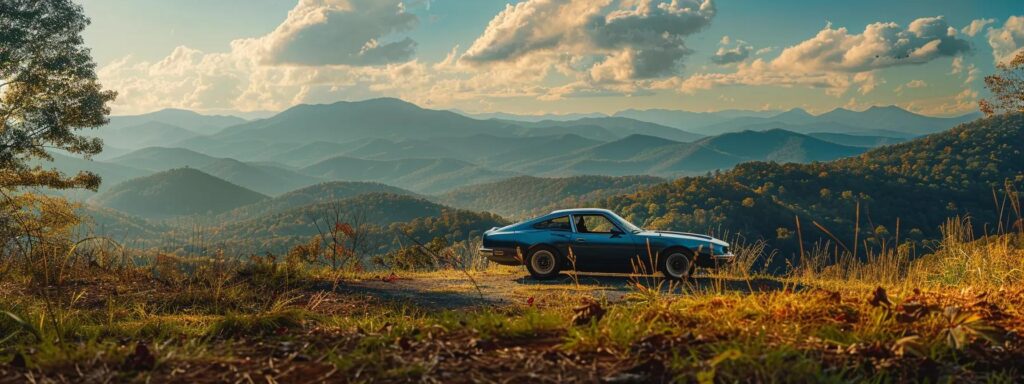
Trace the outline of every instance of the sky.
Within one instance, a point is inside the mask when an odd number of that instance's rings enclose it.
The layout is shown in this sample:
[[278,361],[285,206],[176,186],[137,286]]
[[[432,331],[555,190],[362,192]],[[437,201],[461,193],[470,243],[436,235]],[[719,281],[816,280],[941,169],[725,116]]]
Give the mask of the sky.
[[302,104],[398,97],[427,108],[454,109],[474,113],[499,112],[522,114],[615,112],[626,109],[670,109],[696,111],[805,109],[816,114],[840,107],[859,110],[875,105],[896,105],[918,113],[949,116],[976,111],[978,98],[986,97],[982,78],[994,72],[996,63],[1024,48],[1024,7],[1018,0],[964,1],[912,0],[903,1],[605,0],[203,0],[79,0],[92,23],[85,32],[103,86],[120,92],[112,108],[116,115],[144,113],[165,108],[184,108],[206,113],[260,115]]

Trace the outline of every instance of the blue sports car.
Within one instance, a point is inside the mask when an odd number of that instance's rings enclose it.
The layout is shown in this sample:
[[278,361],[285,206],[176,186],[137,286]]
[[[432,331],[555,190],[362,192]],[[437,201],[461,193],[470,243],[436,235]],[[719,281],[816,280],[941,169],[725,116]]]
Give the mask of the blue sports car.
[[583,272],[609,272],[618,273],[651,272],[655,269],[671,280],[687,279],[697,267],[712,267],[733,262],[735,258],[726,242],[709,236],[690,233],[645,230],[636,226],[609,210],[587,208],[555,211],[543,216],[504,227],[488,230],[483,235],[481,252],[492,261],[506,265],[525,265],[530,274],[539,280],[557,276],[562,269],[570,269]]

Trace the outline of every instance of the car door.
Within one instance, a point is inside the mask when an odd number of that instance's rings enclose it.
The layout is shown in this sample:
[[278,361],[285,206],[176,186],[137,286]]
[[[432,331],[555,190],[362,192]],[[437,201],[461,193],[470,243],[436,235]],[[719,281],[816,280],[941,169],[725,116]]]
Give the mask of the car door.
[[636,256],[636,246],[632,234],[626,233],[604,214],[595,213],[591,214],[573,214],[573,233],[571,247],[576,260],[576,269],[583,271],[606,272],[632,272],[631,260]]

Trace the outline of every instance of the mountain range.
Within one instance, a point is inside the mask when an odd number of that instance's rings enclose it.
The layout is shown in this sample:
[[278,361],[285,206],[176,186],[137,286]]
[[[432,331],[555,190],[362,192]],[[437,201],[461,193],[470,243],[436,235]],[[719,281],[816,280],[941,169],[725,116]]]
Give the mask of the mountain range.
[[[164,110],[144,115],[113,117],[104,134],[110,143],[138,149],[93,162],[59,155],[52,165],[64,170],[92,169],[106,180],[96,201],[112,207],[133,205],[120,202],[130,188],[142,189],[147,196],[156,193],[153,186],[171,186],[167,178],[177,176],[176,182],[212,184],[210,177],[261,196],[276,196],[324,182],[339,181],[382,183],[415,193],[439,195],[470,185],[495,182],[514,177],[568,177],[590,175],[617,177],[632,175],[675,177],[728,169],[747,161],[764,161],[805,163],[854,156],[879,145],[891,144],[951,126],[969,117],[939,118],[917,115],[895,107],[873,107],[861,112],[839,109],[816,116],[799,109],[782,112],[754,111],[728,111],[709,113],[660,110],[625,110],[613,116],[552,116],[548,119],[474,118],[450,111],[430,110],[396,99],[384,99],[297,106],[266,119],[249,121],[229,116],[207,116],[188,111]],[[223,206],[203,208],[202,212],[223,212]],[[181,172],[198,172],[205,176],[182,177]]]
[[[254,250],[267,246],[279,252],[316,234],[310,218],[334,209],[372,212],[377,230],[391,235],[408,230],[428,237],[443,233],[458,236],[504,221],[500,217],[472,211],[485,211],[519,219],[551,209],[584,205],[605,205],[651,227],[704,231],[715,225],[771,238],[795,213],[815,222],[837,226],[849,224],[842,212],[858,201],[870,207],[871,217],[882,222],[897,212],[907,215],[904,224],[928,237],[933,218],[962,208],[940,212],[903,197],[900,207],[878,202],[893,194],[924,199],[942,189],[978,192],[968,186],[1006,175],[996,163],[997,175],[974,166],[992,161],[973,157],[957,169],[970,170],[972,177],[961,178],[961,172],[932,166],[955,160],[943,157],[936,145],[963,149],[965,155],[977,152],[966,147],[989,148],[990,136],[1006,142],[1005,131],[991,129],[994,119],[971,124],[976,138],[952,138],[950,133],[936,133],[973,116],[938,118],[918,115],[893,107],[875,107],[861,112],[839,109],[817,116],[798,109],[782,112],[731,111],[708,113],[669,111],[625,111],[615,116],[596,115],[520,120],[509,117],[479,119],[448,111],[428,110],[393,98],[299,106],[266,119],[252,121],[187,113],[166,110],[140,118],[117,118],[110,142],[137,149],[91,161],[55,153],[52,165],[68,171],[86,169],[100,174],[105,181],[99,193],[89,198],[83,210],[94,218],[98,227],[146,237],[150,244],[169,233],[185,233],[170,218],[198,220],[212,227],[210,240]],[[983,208],[969,198],[958,195],[943,202],[964,201],[967,215]],[[160,244],[179,248],[190,241],[179,239]],[[775,242],[785,248],[792,238],[778,238]],[[887,179],[910,180],[911,188]],[[926,168],[935,175],[917,173]],[[966,127],[953,130],[962,136]]]

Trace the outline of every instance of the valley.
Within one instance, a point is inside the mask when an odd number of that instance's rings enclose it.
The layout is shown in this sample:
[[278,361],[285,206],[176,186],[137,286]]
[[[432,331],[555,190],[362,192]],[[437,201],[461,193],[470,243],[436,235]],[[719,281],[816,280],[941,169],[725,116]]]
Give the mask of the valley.
[[[851,205],[873,196],[862,187],[846,190],[823,180],[842,197],[826,214],[809,205],[812,197],[790,196],[808,189],[785,180],[762,181],[746,177],[753,169],[824,169],[876,157],[892,145],[947,128],[973,117],[931,118],[890,107],[855,112],[841,109],[816,116],[799,109],[781,112],[725,111],[717,113],[692,113],[666,110],[624,111],[613,116],[594,115],[566,117],[533,118],[503,115],[482,119],[449,111],[424,109],[398,99],[372,99],[367,101],[297,106],[269,118],[252,121],[173,110],[113,118],[104,139],[137,150],[85,160],[55,154],[51,165],[63,171],[91,170],[104,179],[98,192],[61,192],[86,204],[82,209],[94,219],[82,229],[173,252],[228,248],[238,253],[283,252],[323,233],[316,223],[333,213],[335,219],[374,216],[367,224],[381,239],[373,252],[387,252],[403,239],[400,229],[429,219],[446,224],[423,233],[422,242],[439,236],[472,238],[487,228],[561,208],[592,205],[609,207],[646,226],[704,232],[722,226],[767,240],[784,252],[793,252],[792,239],[778,234],[794,230],[786,215],[802,212],[836,227],[834,231],[846,235],[852,221],[844,217]],[[911,218],[908,212],[903,220],[922,239],[932,236],[936,223]],[[701,204],[702,192],[693,193],[691,182],[718,192]],[[189,233],[197,226],[208,229],[199,246]],[[756,208],[734,207],[726,202],[745,200],[752,197]],[[829,178],[861,179],[836,168]],[[785,197],[765,188],[786,189]],[[668,203],[658,193],[673,193]],[[683,188],[692,192],[676,193],[671,188]],[[745,209],[759,218],[746,219]],[[653,203],[658,209],[639,208]]]

